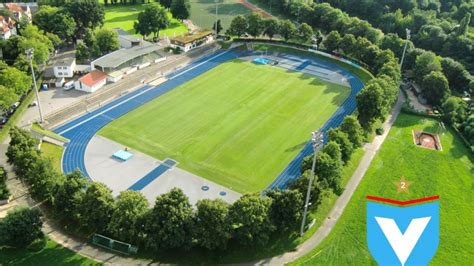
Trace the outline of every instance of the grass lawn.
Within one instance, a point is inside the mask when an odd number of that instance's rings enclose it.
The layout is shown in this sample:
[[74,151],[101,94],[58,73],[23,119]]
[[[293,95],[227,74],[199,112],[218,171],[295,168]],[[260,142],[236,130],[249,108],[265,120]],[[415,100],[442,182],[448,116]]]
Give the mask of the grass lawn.
[[[203,28],[211,29],[215,21],[215,16],[216,8],[214,0],[203,0],[195,1],[195,0],[190,2],[191,7],[190,12],[191,14],[190,18],[193,22],[195,24]],[[219,0],[218,9],[218,19],[220,19],[223,29],[221,33],[222,35],[228,28],[233,18],[238,15],[247,15],[251,13],[251,11],[245,7],[237,0]]]
[[32,130],[42,134],[43,135],[63,142],[67,142],[69,140],[66,138],[62,137],[62,136],[44,128],[40,125],[37,123],[33,123],[31,126]]
[[[114,5],[108,4],[110,5],[105,6],[105,11],[104,28],[112,28],[119,27],[131,34],[140,37],[143,37],[137,34],[136,34],[133,27],[134,23],[137,19],[138,13],[144,9],[144,5],[119,5],[121,4]],[[164,30],[160,31],[160,36],[163,35],[171,36],[178,35],[184,33],[188,31],[185,25],[176,19],[172,18],[171,13],[168,14],[170,18],[171,22],[168,28]]]
[[64,148],[47,142],[42,142],[41,146],[41,150],[44,156],[51,159],[53,166],[57,171],[61,172],[61,161],[62,155]]
[[[400,114],[380,151],[376,156],[369,169],[334,229],[318,248],[314,250],[308,255],[298,260],[293,264],[316,265],[376,265],[367,248],[366,235],[366,214],[365,195],[371,195],[401,200],[406,200],[435,195],[440,195],[440,241],[438,250],[430,265],[465,265],[473,262],[474,233],[472,229],[472,223],[474,216],[472,209],[474,196],[473,183],[473,156],[469,154],[461,139],[452,131],[446,132],[441,137],[443,151],[435,151],[417,147],[413,144],[412,135],[412,129],[433,131],[436,126],[436,121],[408,114]],[[413,181],[410,187],[410,193],[397,194],[394,182],[400,180],[400,176],[405,176],[409,181]]]
[[39,251],[31,251],[27,249],[18,249],[0,248],[0,265],[29,265],[33,266],[40,265],[46,265],[50,266],[57,265],[101,265],[87,258],[81,256],[69,250],[50,240],[49,239],[45,247],[45,248]]
[[179,161],[179,167],[240,192],[255,192],[263,190],[284,168],[296,155],[308,140],[310,132],[322,126],[349,94],[349,88],[321,81],[315,77],[270,66],[260,66],[247,62],[236,60],[221,65],[194,79],[113,122],[99,132],[99,134],[162,160],[169,157]]

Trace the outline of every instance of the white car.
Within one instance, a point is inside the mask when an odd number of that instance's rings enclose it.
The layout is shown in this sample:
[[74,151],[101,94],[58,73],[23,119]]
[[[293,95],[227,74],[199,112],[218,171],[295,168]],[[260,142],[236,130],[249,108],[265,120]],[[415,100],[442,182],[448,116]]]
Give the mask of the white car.
[[64,90],[69,90],[74,88],[75,87],[74,85],[74,81],[70,81],[66,83],[65,83],[63,87]]

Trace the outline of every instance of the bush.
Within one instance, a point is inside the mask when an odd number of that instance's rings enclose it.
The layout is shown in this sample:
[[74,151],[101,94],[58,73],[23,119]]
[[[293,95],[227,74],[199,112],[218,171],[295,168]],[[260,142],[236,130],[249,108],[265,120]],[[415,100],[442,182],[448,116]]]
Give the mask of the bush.
[[46,245],[48,240],[46,236],[44,236],[32,242],[27,248],[29,250],[35,252],[42,250]]
[[22,207],[9,212],[5,218],[0,222],[0,239],[2,240],[2,244],[12,247],[21,248],[26,247],[38,239],[39,239],[45,236],[41,230],[42,226],[41,215],[40,211],[37,209],[31,209],[26,207]]
[[382,128],[377,128],[375,131],[376,134],[378,135],[382,135],[384,133],[384,129]]
[[7,176],[5,171],[4,168],[0,167],[0,200],[5,200],[9,198],[11,194],[6,185]]

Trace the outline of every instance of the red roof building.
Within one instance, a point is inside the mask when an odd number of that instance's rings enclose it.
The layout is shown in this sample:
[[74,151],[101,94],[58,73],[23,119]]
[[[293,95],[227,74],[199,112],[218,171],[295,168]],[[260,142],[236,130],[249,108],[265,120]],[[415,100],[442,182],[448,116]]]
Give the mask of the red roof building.
[[10,38],[12,35],[16,35],[15,21],[11,18],[10,17],[6,17],[0,16],[0,38],[5,40]]
[[107,78],[108,77],[106,73],[96,70],[93,71],[79,78],[75,85],[75,89],[87,92],[94,92],[102,87],[106,84]]

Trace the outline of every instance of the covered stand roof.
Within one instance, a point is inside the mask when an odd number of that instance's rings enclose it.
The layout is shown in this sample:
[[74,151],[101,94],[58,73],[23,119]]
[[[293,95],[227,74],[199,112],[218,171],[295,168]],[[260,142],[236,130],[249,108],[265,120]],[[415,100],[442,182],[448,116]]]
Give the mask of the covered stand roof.
[[103,68],[116,68],[125,63],[137,57],[149,54],[153,52],[157,52],[160,48],[159,46],[151,44],[152,45],[138,46],[133,47],[126,49],[121,49],[108,54],[93,61],[92,64],[99,66]]

